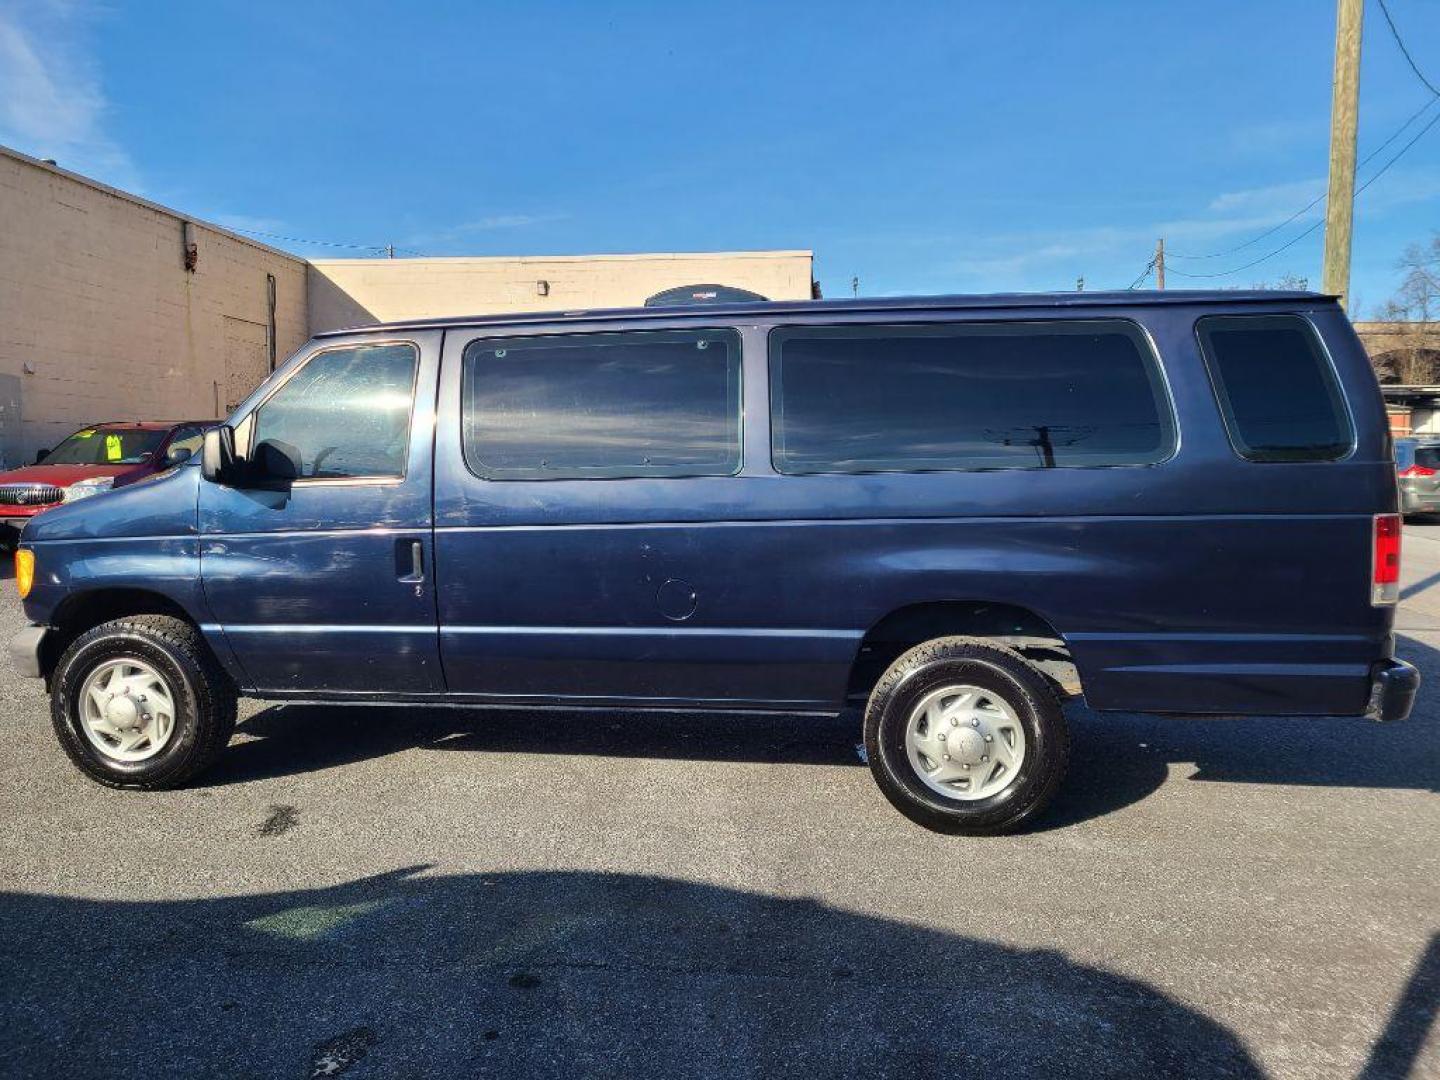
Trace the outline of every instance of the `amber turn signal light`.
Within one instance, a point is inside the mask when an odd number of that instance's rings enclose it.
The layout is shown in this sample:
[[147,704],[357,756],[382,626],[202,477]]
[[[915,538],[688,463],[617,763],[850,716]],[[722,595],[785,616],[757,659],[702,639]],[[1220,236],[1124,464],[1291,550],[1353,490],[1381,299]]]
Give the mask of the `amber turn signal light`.
[[15,553],[15,574],[18,591],[21,599],[26,598],[30,592],[34,582],[34,554],[32,550],[23,548],[18,548]]

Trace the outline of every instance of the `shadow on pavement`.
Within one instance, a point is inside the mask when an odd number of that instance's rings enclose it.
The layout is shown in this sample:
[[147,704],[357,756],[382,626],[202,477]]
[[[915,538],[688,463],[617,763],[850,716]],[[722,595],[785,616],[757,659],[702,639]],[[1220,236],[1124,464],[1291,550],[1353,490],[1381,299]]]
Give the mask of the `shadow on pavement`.
[[0,1068],[13,1076],[336,1076],[363,1059],[356,1077],[801,1076],[1247,1077],[1261,1074],[1238,1038],[1221,1025],[1142,983],[1071,962],[1058,952],[1018,950],[922,927],[840,911],[806,899],[781,898],[653,877],[569,872],[428,876],[416,867],[331,888],[219,899],[135,903],[0,893],[0,1019],[6,1033]]
[[1426,705],[1430,695],[1440,692],[1440,652],[1409,637],[1401,637],[1397,653],[1421,669],[1422,686],[1413,715],[1404,722],[1383,725],[1355,718],[1317,717],[1259,717],[1196,719],[1138,714],[1097,714],[1079,710],[1072,717],[1072,761],[1067,780],[1051,809],[1037,825],[1038,829],[1055,828],[1094,818],[1140,801],[1168,781],[1171,764],[1194,765],[1187,780],[1430,791],[1440,793],[1440,714]]
[[[860,767],[854,748],[860,737],[853,720],[685,714],[601,713],[286,705],[270,707],[243,722],[240,731],[251,738],[231,745],[204,783],[221,785],[311,772],[418,748],[462,752],[506,752]],[[1037,829],[1064,827],[1111,813],[1145,799],[1169,779],[1171,764],[1194,765],[1190,780],[1440,791],[1440,714],[1423,706],[1440,681],[1440,652],[1409,638],[1401,638],[1400,654],[1421,668],[1425,680],[1415,714],[1403,723],[1380,725],[1349,717],[1189,719],[1136,714],[1101,714],[1073,707],[1068,712],[1072,733],[1072,761],[1066,783]]]
[[853,725],[836,719],[749,715],[594,712],[363,706],[284,705],[268,708],[241,723],[238,731],[253,738],[232,744],[202,783],[223,784],[310,772],[418,748],[450,751],[531,753],[712,761],[859,766]]
[[1440,584],[1440,571],[1403,587],[1400,592],[1399,597],[1402,602],[1410,600],[1424,593],[1435,586]]
[[1383,1033],[1373,1049],[1366,1066],[1359,1075],[1360,1080],[1388,1080],[1413,1076],[1415,1067],[1424,1048],[1426,1038],[1440,1011],[1440,935],[1434,935],[1413,970],[1404,990],[1389,1017]]

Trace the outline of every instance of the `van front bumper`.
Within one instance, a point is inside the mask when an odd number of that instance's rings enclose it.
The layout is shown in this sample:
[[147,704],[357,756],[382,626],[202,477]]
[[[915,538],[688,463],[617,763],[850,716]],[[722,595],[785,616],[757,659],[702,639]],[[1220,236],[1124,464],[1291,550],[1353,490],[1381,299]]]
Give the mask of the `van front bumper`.
[[1377,662],[1372,669],[1371,689],[1365,715],[1369,719],[1386,722],[1406,719],[1410,714],[1420,682],[1419,672],[1414,666],[1403,661],[1391,659]]
[[23,677],[38,678],[42,676],[41,652],[49,627],[38,625],[29,625],[16,634],[9,643],[9,651],[12,664]]

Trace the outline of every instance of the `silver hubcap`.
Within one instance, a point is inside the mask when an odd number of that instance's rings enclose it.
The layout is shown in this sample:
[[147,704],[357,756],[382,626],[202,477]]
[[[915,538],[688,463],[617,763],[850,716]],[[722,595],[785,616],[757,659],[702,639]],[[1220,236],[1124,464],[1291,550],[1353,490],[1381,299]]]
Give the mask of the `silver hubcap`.
[[992,691],[969,685],[950,685],[933,690],[917,703],[906,724],[905,743],[910,764],[924,784],[948,799],[971,801],[990,797],[1006,789],[1017,778],[1026,754],[1025,731],[1011,706]]
[[117,761],[131,763],[145,760],[159,753],[169,741],[175,728],[175,710],[174,697],[168,684],[155,668],[140,659],[126,657],[103,662],[90,673],[80,692],[80,717],[87,739],[105,756]]

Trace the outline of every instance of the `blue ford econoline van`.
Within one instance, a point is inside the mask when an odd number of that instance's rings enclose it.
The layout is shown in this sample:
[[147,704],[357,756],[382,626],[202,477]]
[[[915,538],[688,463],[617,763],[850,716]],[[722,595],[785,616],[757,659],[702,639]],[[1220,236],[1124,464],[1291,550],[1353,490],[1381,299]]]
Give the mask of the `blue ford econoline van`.
[[151,480],[44,514],[25,531],[16,570],[31,625],[11,645],[18,666],[48,682],[60,745],[87,775],[112,786],[159,788],[188,782],[224,748],[240,694],[278,700],[442,702],[505,706],[777,710],[798,717],[861,708],[869,762],[882,792],[910,818],[938,830],[981,833],[1015,828],[1037,813],[1059,785],[1069,749],[1061,699],[1079,693],[1093,709],[1202,714],[1337,714],[1396,720],[1408,715],[1419,677],[1392,654],[1399,552],[1396,480],[1385,412],[1365,352],[1333,298],[1305,293],[1172,292],[760,303],[417,321],[318,335],[207,436],[202,455]]

